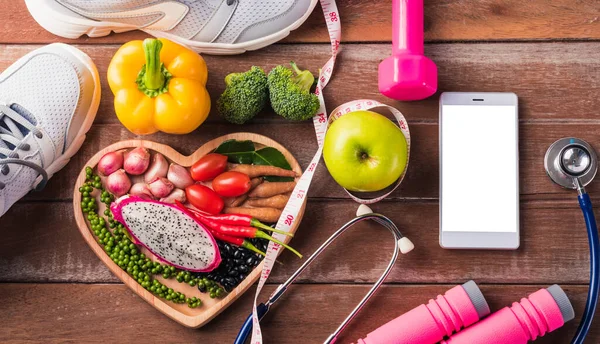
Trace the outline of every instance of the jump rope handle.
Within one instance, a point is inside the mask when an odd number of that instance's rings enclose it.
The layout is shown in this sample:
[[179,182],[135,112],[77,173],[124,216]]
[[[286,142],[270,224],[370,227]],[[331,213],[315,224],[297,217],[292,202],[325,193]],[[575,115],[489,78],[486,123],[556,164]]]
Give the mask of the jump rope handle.
[[588,296],[583,316],[574,338],[571,343],[574,344],[582,344],[589,330],[597,307],[600,284],[600,267],[599,263],[600,243],[596,222],[591,201],[587,192],[578,196],[579,203],[583,213],[587,229],[590,246],[590,287],[588,291]]
[[[233,344],[244,344],[246,340],[250,335],[253,327],[253,323],[252,314],[250,314],[244,323],[237,336]],[[268,307],[264,303],[260,303],[257,307],[257,312],[259,320],[267,313]]]

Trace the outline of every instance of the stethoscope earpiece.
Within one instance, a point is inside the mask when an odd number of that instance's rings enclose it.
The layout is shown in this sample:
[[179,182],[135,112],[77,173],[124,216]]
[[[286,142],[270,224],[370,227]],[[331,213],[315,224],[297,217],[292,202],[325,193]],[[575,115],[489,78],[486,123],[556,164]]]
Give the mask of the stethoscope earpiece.
[[[397,244],[401,253],[406,254],[412,251],[415,247],[411,240],[404,236],[398,240]],[[368,214],[372,214],[373,213],[372,209],[368,206],[364,204],[360,204],[356,212],[357,217]]]

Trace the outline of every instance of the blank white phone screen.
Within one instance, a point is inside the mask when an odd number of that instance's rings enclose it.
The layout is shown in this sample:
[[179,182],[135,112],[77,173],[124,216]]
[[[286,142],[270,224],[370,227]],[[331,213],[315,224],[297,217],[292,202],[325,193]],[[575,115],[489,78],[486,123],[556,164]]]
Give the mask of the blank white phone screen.
[[443,105],[442,112],[441,152],[442,156],[441,181],[442,202],[441,225],[443,231],[462,232],[517,232],[518,182],[517,119],[515,106],[477,105]]

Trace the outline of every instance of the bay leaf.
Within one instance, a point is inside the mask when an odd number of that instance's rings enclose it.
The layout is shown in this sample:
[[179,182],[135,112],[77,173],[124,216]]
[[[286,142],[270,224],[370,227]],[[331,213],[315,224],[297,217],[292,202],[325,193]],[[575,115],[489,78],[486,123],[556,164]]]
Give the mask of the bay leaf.
[[[256,165],[268,165],[277,167],[289,170],[293,170],[283,154],[275,148],[271,147],[266,147],[255,151],[252,163]],[[266,176],[264,179],[270,182],[284,182],[293,181],[295,178],[289,177]]]
[[240,141],[232,139],[223,142],[216,148],[214,152],[228,156],[228,161],[232,163],[243,164],[252,164],[255,154],[256,150],[253,142],[249,140],[244,141]]

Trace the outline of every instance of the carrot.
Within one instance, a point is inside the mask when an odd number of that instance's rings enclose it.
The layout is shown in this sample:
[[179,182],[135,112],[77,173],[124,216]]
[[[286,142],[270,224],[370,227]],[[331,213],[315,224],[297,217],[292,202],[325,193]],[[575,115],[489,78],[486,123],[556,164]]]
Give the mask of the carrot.
[[234,207],[224,208],[223,213],[228,214],[238,214],[249,215],[258,220],[264,222],[270,223],[274,223],[278,221],[280,216],[281,216],[282,210],[273,208],[252,208]]
[[260,198],[250,199],[245,203],[249,206],[254,207],[266,207],[279,209],[283,209],[289,200],[290,194],[283,194],[277,195],[267,198]]
[[250,197],[253,198],[266,198],[281,194],[287,193],[293,191],[296,184],[295,182],[270,182],[264,183],[259,185],[247,195]]
[[226,206],[231,207],[237,207],[242,205],[248,198],[247,194],[246,194],[233,198],[231,198],[226,201]]
[[[228,207],[236,207],[240,206],[246,201],[248,197],[247,194],[245,194],[234,198],[230,198],[226,200],[226,203]],[[256,186],[260,185],[263,181],[264,180],[260,177],[256,178],[252,178],[251,181],[251,186],[250,190],[254,189]]]
[[263,178],[261,177],[251,178],[251,190],[253,189],[259,185],[263,182]]
[[262,176],[269,176],[292,177],[296,177],[297,173],[293,170],[289,170],[273,166],[263,165],[236,164],[235,164],[228,164],[228,171],[234,171],[241,172],[247,175],[251,178]]

